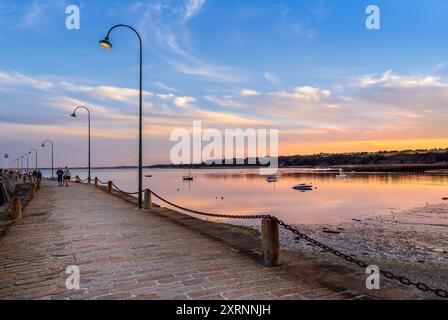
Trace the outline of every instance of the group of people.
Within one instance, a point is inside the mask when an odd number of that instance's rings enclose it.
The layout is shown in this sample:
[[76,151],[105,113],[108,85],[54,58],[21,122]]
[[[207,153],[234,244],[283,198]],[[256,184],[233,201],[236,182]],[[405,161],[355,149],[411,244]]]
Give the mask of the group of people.
[[42,180],[42,172],[39,170],[28,171],[24,171],[17,169],[13,169],[15,170],[3,170],[3,173],[8,174],[17,180],[19,180],[25,177],[31,181],[36,182],[39,180]]
[[59,187],[63,187],[64,185],[67,187],[71,186],[70,185],[71,177],[71,172],[68,167],[65,167],[64,171],[61,167],[59,167],[56,173],[57,175],[59,186]]

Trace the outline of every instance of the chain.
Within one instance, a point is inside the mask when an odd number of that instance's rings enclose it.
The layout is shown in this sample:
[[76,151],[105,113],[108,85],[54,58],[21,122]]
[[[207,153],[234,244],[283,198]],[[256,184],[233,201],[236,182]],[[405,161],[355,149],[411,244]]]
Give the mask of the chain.
[[100,184],[105,185],[109,184],[107,182],[103,182],[99,179],[97,177],[97,180]]
[[205,216],[218,218],[233,219],[240,219],[238,220],[244,219],[248,220],[269,219],[273,219],[273,217],[269,215],[238,215],[222,214],[218,214],[199,211],[186,208],[175,204],[163,198],[155,193],[151,191],[150,191],[155,197],[169,205],[178,209],[194,214]]
[[131,193],[132,192],[126,192],[117,187],[112,181],[112,186],[118,191],[125,194],[130,195],[134,195],[139,194],[139,192],[135,192]]
[[[286,223],[274,217],[273,219],[282,227],[308,242],[326,251],[351,263],[355,264],[364,269],[370,266],[366,263],[353,257],[343,253],[324,244],[304,234],[297,229]],[[414,286],[419,290],[425,292],[431,292],[437,296],[443,298],[448,299],[448,291],[441,289],[436,289],[432,288],[425,284],[421,283],[416,283],[407,278],[403,276],[399,276],[389,271],[380,271],[380,273],[390,280],[398,280],[401,284],[409,286]]]

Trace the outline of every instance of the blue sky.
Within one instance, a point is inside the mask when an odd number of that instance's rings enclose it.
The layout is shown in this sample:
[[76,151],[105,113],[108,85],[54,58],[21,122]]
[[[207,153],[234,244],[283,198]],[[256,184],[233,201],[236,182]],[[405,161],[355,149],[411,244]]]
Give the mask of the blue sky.
[[[107,51],[100,48],[98,42],[112,25],[123,22],[132,25],[141,32],[144,42],[145,133],[146,163],[168,162],[171,145],[169,140],[170,132],[176,128],[190,128],[193,120],[202,120],[205,126],[213,128],[278,128],[280,132],[280,153],[295,154],[447,146],[448,138],[444,131],[446,102],[448,97],[448,44],[446,40],[448,2],[443,0],[417,1],[261,0],[178,0],[124,1],[0,0],[0,153],[8,152],[15,157],[48,138],[57,139],[60,164],[84,165],[85,121],[81,114],[76,121],[67,116],[77,104],[91,106],[94,123],[94,165],[131,164],[135,162],[138,73],[138,47],[136,37],[128,30],[116,30],[111,37],[114,47]],[[72,3],[81,8],[81,30],[65,29],[65,8]],[[381,9],[381,30],[367,30],[365,9],[372,3]]]

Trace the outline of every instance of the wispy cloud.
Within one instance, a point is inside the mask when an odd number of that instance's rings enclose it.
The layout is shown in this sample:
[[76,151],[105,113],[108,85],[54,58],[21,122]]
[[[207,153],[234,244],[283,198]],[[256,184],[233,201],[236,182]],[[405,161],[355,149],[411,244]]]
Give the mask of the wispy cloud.
[[240,91],[240,95],[246,97],[251,97],[258,96],[261,94],[258,91],[250,89],[243,89]]
[[302,87],[296,87],[293,92],[288,92],[284,91],[278,92],[271,94],[280,98],[286,98],[302,100],[315,101],[319,101],[323,99],[331,97],[331,92],[328,90],[322,90],[318,88],[309,86],[304,86]]
[[177,92],[178,90],[176,88],[169,86],[162,82],[158,81],[154,82],[153,81],[152,85],[160,89],[172,92]]
[[52,89],[55,85],[50,81],[33,78],[18,72],[8,72],[0,70],[0,83],[6,86],[29,86],[34,88],[43,90]]
[[393,88],[407,88],[430,87],[446,87],[448,84],[440,82],[440,78],[432,75],[412,75],[408,76],[404,75],[398,75],[393,73],[392,70],[387,70],[384,74],[380,75],[370,75],[364,76],[359,79],[356,84],[362,87],[381,86]]
[[174,1],[161,0],[149,3],[145,2],[140,2],[135,5],[133,9],[134,12],[143,12],[139,21],[139,27],[144,33],[146,39],[150,39],[157,44],[157,49],[162,57],[173,67],[179,72],[192,76],[196,76],[208,80],[218,82],[241,82],[245,80],[238,71],[225,65],[218,65],[210,63],[199,57],[191,47],[189,30],[188,29],[188,22],[200,15],[206,3],[206,0],[194,0]]
[[197,99],[196,98],[187,96],[182,96],[184,97],[178,97],[174,98],[173,102],[177,107],[182,108],[192,107],[193,105],[191,104],[197,101]]
[[[66,90],[71,92],[80,93],[87,95],[105,100],[112,100],[124,102],[124,101],[128,101],[132,102],[139,97],[139,90],[135,89],[124,88],[109,86],[102,85],[98,86],[89,86],[76,84],[68,82],[62,81],[61,86]],[[148,97],[152,96],[153,94],[147,91],[143,91],[143,96]]]
[[26,14],[25,14],[21,23],[21,27],[26,28],[31,26],[35,26],[38,23],[42,16],[44,12],[44,10],[41,3],[35,1],[34,0],[30,6],[26,8]]
[[281,86],[281,81],[280,79],[275,73],[271,72],[266,72],[263,77],[271,83],[277,86]]
[[183,17],[184,22],[186,22],[194,17],[199,14],[206,1],[207,0],[187,0],[183,3],[185,3],[185,7]]

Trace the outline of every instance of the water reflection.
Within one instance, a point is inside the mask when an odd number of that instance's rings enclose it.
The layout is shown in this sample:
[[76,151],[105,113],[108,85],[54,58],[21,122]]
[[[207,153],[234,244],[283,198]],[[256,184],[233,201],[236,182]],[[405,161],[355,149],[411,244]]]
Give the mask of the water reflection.
[[[282,170],[276,183],[268,183],[265,176],[260,175],[258,170],[226,169],[228,170],[192,170],[195,181],[183,181],[184,170],[151,170],[152,178],[146,178],[144,186],[152,189],[169,200],[191,208],[213,212],[243,214],[262,213],[272,214],[291,223],[335,223],[365,216],[378,215],[408,209],[428,203],[436,203],[446,196],[446,188],[448,184],[448,176],[428,174],[362,174],[348,173],[348,179],[336,179],[337,172],[325,173],[290,169]],[[135,191],[137,187],[137,170],[97,170],[93,173],[102,180],[111,179],[121,188]],[[301,183],[312,184],[316,189],[306,192],[294,191],[292,187]],[[75,174],[84,176],[86,172],[74,170]]]

